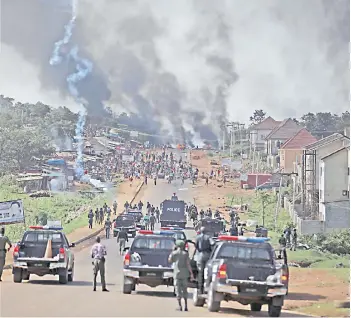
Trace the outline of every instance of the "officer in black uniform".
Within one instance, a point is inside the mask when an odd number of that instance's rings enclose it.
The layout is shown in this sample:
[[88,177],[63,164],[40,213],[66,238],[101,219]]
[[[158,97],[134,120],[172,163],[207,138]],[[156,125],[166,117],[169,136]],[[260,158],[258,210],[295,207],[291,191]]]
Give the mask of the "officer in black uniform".
[[211,250],[211,248],[214,242],[213,241],[209,235],[205,234],[205,227],[201,227],[200,230],[200,234],[196,237],[196,241],[195,246],[198,253],[197,265],[198,269],[198,286],[200,294],[204,294],[204,270],[207,262],[210,256]]

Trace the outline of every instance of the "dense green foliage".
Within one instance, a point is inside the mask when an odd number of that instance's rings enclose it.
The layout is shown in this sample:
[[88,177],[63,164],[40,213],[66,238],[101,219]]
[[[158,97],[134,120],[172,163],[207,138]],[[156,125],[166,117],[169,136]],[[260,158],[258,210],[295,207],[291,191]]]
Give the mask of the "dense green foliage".
[[323,234],[308,236],[303,236],[302,239],[307,244],[321,251],[339,255],[350,255],[350,229],[342,230],[333,232],[329,234]]

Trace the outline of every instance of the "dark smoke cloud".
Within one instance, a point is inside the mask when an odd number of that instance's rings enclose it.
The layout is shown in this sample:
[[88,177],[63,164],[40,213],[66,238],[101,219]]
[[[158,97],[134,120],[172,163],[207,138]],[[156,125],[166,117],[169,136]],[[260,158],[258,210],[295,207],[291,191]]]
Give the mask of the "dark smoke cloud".
[[[79,87],[83,96],[89,103],[89,112],[101,113],[104,104],[119,113],[125,111],[133,114],[132,119],[144,129],[154,132],[171,132],[172,136],[183,139],[213,139],[221,133],[223,124],[230,120],[247,121],[254,109],[263,109],[278,120],[289,116],[298,117],[309,111],[327,111],[340,112],[348,109],[349,89],[348,51],[349,31],[349,2],[345,0],[281,0],[243,1],[180,0],[174,1],[154,0],[150,2],[139,0],[79,0],[78,22],[73,41],[79,44],[83,57],[89,57],[94,63],[94,73],[81,83]],[[6,81],[0,81],[2,93],[30,101],[40,97],[44,103],[74,105],[68,98],[65,76],[74,70],[74,65],[68,63],[58,68],[51,68],[48,63],[54,42],[62,38],[64,24],[70,19],[70,12],[66,9],[68,0],[3,0],[2,25],[2,40],[3,50],[0,56],[0,73],[6,75]],[[19,77],[12,71],[17,68],[25,71]]]

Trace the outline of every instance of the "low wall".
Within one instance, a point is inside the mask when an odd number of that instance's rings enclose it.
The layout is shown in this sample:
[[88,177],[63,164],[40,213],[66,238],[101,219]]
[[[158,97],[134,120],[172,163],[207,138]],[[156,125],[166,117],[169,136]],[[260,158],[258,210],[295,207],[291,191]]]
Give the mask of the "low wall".
[[324,231],[324,223],[323,221],[315,220],[304,220],[301,216],[302,210],[297,207],[294,208],[292,202],[289,201],[287,197],[284,197],[284,208],[286,209],[290,216],[294,224],[296,224],[299,234],[306,235],[310,235],[314,234],[323,233]]

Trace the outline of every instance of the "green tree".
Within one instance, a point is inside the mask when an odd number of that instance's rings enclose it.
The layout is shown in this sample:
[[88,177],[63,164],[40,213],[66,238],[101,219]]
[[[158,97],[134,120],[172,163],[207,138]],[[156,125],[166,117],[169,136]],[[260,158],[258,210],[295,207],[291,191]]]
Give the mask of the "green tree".
[[257,124],[263,121],[266,117],[266,112],[265,112],[261,109],[259,110],[255,110],[252,116],[250,116],[250,120],[252,124]]

